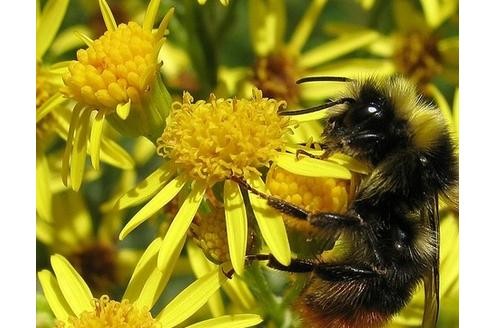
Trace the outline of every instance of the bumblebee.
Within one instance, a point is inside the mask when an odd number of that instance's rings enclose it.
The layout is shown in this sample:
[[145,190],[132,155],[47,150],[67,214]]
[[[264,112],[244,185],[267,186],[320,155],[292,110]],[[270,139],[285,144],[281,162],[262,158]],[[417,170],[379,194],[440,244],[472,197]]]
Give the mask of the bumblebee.
[[269,267],[290,272],[309,272],[311,276],[295,306],[304,324],[310,327],[337,327],[341,328],[382,327],[407,304],[417,286],[423,281],[425,289],[424,327],[434,327],[437,321],[439,302],[439,230],[438,195],[447,195],[457,184],[458,169],[453,143],[447,126],[439,110],[419,95],[413,84],[399,76],[383,78],[373,77],[354,79],[327,76],[303,78],[297,82],[333,81],[346,83],[346,91],[341,98],[313,107],[279,113],[283,115],[298,115],[324,109],[330,110],[324,126],[321,147],[325,152],[319,157],[303,152],[303,154],[324,159],[335,152],[344,153],[369,164],[371,171],[369,175],[362,178],[355,192],[355,196],[345,214],[322,212],[311,213],[291,203],[258,191],[239,178],[233,178],[248,190],[267,200],[268,204],[281,212],[306,221],[331,236],[338,232],[348,237],[346,256],[335,259],[293,259],[289,266],[282,265],[270,254],[258,254],[251,257],[258,260],[268,260]]

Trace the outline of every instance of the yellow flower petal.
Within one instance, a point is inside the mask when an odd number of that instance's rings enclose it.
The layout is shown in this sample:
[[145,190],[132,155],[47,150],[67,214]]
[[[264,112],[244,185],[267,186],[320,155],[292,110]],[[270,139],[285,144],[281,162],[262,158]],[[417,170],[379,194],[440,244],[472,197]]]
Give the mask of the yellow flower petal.
[[122,230],[119,236],[120,241],[127,236],[134,229],[143,222],[149,218],[164,206],[176,196],[183,187],[186,181],[186,179],[182,176],[178,176],[167,184],[161,191],[157,194],[138,212],[134,216],[126,225]]
[[93,297],[89,288],[82,278],[67,260],[62,256],[57,254],[52,256],[51,257],[51,264],[58,282],[61,291],[69,305],[75,314],[79,315],[84,311],[92,311],[94,308],[92,301]]
[[[282,265],[289,265],[291,261],[291,253],[285,226],[281,214],[276,210],[268,205],[267,201],[249,192],[249,196],[254,213],[263,238],[274,256]],[[260,177],[248,177],[247,182],[260,192],[269,193]]]
[[235,314],[233,315],[227,315],[207,320],[191,325],[190,325],[185,328],[207,328],[211,327],[220,328],[236,328],[251,327],[258,324],[264,320],[258,315],[254,314]]
[[383,35],[378,38],[371,43],[368,47],[369,50],[372,54],[383,57],[388,58],[392,57],[394,52],[394,42],[393,37],[389,36],[385,36]]
[[47,159],[44,155],[40,155],[36,157],[36,210],[38,215],[44,220],[48,221],[52,221],[52,193],[50,187],[50,171],[48,165]]
[[249,2],[249,22],[251,42],[257,56],[266,56],[282,43],[285,30],[285,3],[282,1],[275,1],[273,0],[267,1],[254,0]]
[[171,162],[167,162],[161,166],[147,177],[139,183],[136,187],[129,191],[120,198],[117,204],[117,208],[121,210],[139,204],[149,199],[157,193],[164,185],[168,183],[170,179],[175,173],[174,167]]
[[294,54],[299,54],[301,50],[305,44],[318,19],[323,8],[327,2],[327,0],[314,0],[306,11],[303,17],[299,22],[294,31],[288,45],[288,49]]
[[91,38],[82,32],[78,31],[74,31],[74,35],[80,39],[85,45],[89,47],[90,46],[92,45],[93,41]]
[[104,135],[101,141],[101,145],[100,154],[101,160],[115,167],[125,170],[134,169],[134,162],[132,158],[126,151],[126,150],[114,141],[107,138]]
[[166,33],[168,25],[175,11],[175,8],[171,8],[166,14],[163,18],[161,22],[157,31],[156,32],[155,37],[156,39],[160,39],[163,38]]
[[[194,273],[197,278],[203,277],[213,270],[216,266],[206,258],[204,254],[200,248],[193,244],[190,241],[187,245],[187,251],[191,267]],[[217,291],[209,298],[208,303],[211,313],[215,317],[225,314],[225,310],[221,295],[219,291]]]
[[150,309],[156,302],[161,295],[171,276],[174,271],[175,265],[179,257],[186,240],[186,236],[184,236],[177,247],[171,255],[167,266],[164,271],[159,270],[156,265],[158,254],[153,255],[153,268],[149,276],[142,276],[145,282],[142,286],[140,294],[134,303],[135,305],[144,307]]
[[66,145],[62,161],[62,165],[61,172],[62,180],[65,186],[69,186],[68,185],[69,163],[74,141],[74,135],[75,129],[78,123],[80,114],[84,109],[83,105],[76,104],[72,112],[70,121],[69,128],[67,135]]
[[308,157],[302,156],[298,160],[294,154],[280,153],[275,162],[279,166],[288,171],[295,174],[311,177],[329,177],[349,180],[351,177],[351,172],[347,168],[328,161],[320,160]]
[[66,99],[62,94],[58,93],[56,93],[56,94],[47,99],[40,107],[36,109],[36,123],[37,123],[48,114],[53,110],[66,101]]
[[227,279],[222,267],[218,267],[218,268],[197,280],[190,285],[178,295],[159,313],[156,319],[161,322],[164,328],[176,326],[188,318],[207,302],[208,298],[220,288],[220,287]]
[[69,2],[68,0],[49,0],[45,5],[40,16],[36,32],[36,59],[40,61],[44,54],[52,42],[62,22]]
[[441,19],[440,14],[440,10],[439,1],[437,0],[420,0],[426,20],[429,26],[433,28],[436,28]]
[[130,112],[131,104],[131,99],[129,99],[129,100],[127,103],[123,104],[118,104],[116,108],[116,112],[119,117],[123,120],[127,119],[128,116]]
[[142,284],[156,267],[156,257],[158,253],[162,240],[161,238],[155,238],[146,249],[137,263],[130,279],[127,286],[122,299],[128,299],[132,304],[136,301],[142,291]]
[[239,186],[234,182],[230,180],[226,180],[224,186],[224,197],[225,215],[229,252],[233,267],[237,274],[242,275],[244,268],[245,259],[247,244],[247,240],[248,226],[246,210]]
[[359,32],[346,34],[334,40],[325,43],[301,55],[300,63],[301,67],[306,68],[316,67],[321,64],[342,56],[367,45],[377,39],[381,35],[374,31],[361,31]]
[[74,145],[72,149],[72,153],[70,167],[71,186],[73,190],[78,191],[81,185],[84,174],[84,170],[86,157],[87,145],[87,138],[89,127],[89,122],[91,111],[88,107],[81,115],[80,119],[78,121],[75,131],[74,141]]
[[99,4],[100,8],[104,21],[106,27],[108,31],[112,31],[116,30],[117,26],[115,19],[108,4],[105,0],[99,0]]
[[98,112],[96,115],[91,128],[89,148],[89,152],[91,157],[91,161],[93,166],[96,170],[99,170],[100,158],[101,138],[103,130],[104,122],[105,117],[104,112]]
[[144,30],[151,31],[153,27],[159,7],[160,3],[160,0],[151,0],[148,5],[144,18],[143,25],[142,25]]
[[195,183],[193,186],[191,191],[183,203],[173,220],[164,238],[158,257],[158,268],[163,271],[167,269],[170,265],[170,260],[171,256],[180,246],[180,241],[185,235],[203,198],[206,188],[202,183]]
[[351,171],[362,174],[368,174],[370,171],[370,169],[366,164],[359,161],[350,156],[340,153],[336,153],[331,156],[327,159],[340,165],[344,166]]
[[47,270],[42,270],[44,271],[38,272],[38,278],[40,282],[43,292],[48,303],[55,316],[58,320],[67,321],[68,317],[74,315],[74,313],[64,297],[56,279],[51,272]]

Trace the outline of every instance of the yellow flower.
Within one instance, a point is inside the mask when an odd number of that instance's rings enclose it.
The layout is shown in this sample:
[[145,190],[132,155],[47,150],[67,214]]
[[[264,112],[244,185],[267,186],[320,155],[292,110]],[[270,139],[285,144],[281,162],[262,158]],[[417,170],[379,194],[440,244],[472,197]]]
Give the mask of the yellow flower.
[[[89,287],[68,261],[62,255],[52,255],[51,262],[54,274],[45,269],[37,274],[46,298],[57,319],[56,327],[116,327],[174,327],[180,324],[198,310],[208,299],[227,279],[222,267],[213,270],[191,284],[171,301],[154,318],[150,312],[167,283],[170,273],[157,270],[155,266],[150,264],[154,262],[158,253],[159,239],[157,239],[147,249],[137,265],[121,301],[111,300],[106,294],[95,300]],[[230,327],[247,327],[255,325],[262,321],[258,315],[250,314],[238,314],[219,317],[194,324],[188,327],[218,327],[220,323]]]
[[[286,118],[276,115],[283,102],[264,98],[259,90],[254,90],[252,99],[217,99],[211,95],[209,102],[199,101],[194,103],[192,97],[186,93],[182,102],[175,102],[162,137],[157,140],[157,152],[166,158],[166,162],[137,186],[122,197],[118,203],[120,209],[139,204],[153,197],[125,226],[120,235],[121,239],[173,199],[182,190],[190,190],[167,231],[158,260],[158,267],[162,269],[167,267],[170,253],[179,247],[180,242],[187,232],[207,190],[223,189],[223,203],[225,214],[229,255],[235,270],[239,274],[243,272],[248,236],[246,210],[240,188],[230,177],[235,177],[244,179],[257,190],[265,190],[259,169],[273,161],[291,171],[305,169],[311,172],[313,161],[297,163],[294,155],[282,152],[286,146],[286,136],[290,131],[291,122]],[[289,264],[291,256],[287,237],[281,215],[263,200],[249,191],[248,196],[262,235],[269,249],[280,262]],[[326,169],[326,174],[350,179],[350,172],[339,165],[314,160]]]
[[[128,278],[142,251],[119,246],[115,242],[115,238],[121,226],[121,215],[115,210],[103,214],[101,220],[95,229],[92,218],[80,194],[70,190],[54,193],[50,204],[51,212],[47,218],[37,216],[36,229],[37,239],[46,246],[50,253],[58,253],[68,257],[93,290],[98,293],[119,284]],[[127,171],[124,178],[127,182],[125,189],[136,180],[134,171]]]
[[[170,106],[170,96],[161,82],[157,58],[167,30],[167,26],[173,14],[173,8],[166,14],[157,30],[152,30],[159,4],[158,0],[150,0],[142,26],[134,22],[117,25],[108,5],[104,0],[100,0],[100,6],[107,30],[103,36],[93,41],[89,37],[81,35],[88,45],[87,49],[80,49],[77,53],[77,60],[68,65],[69,72],[63,76],[65,86],[61,91],[68,97],[77,102],[72,114],[63,163],[63,181],[67,186],[69,169],[72,189],[79,190],[85,161],[88,140],[92,164],[95,169],[99,169],[100,149],[105,119],[122,134],[133,136],[144,136],[152,140],[157,137],[164,124],[164,119]],[[96,116],[91,117],[96,110]]]
[[289,106],[299,105],[304,102],[319,101],[327,95],[321,97],[321,89],[317,92],[310,86],[296,84],[296,80],[304,76],[324,74],[326,70],[325,66],[335,60],[369,44],[379,36],[377,32],[361,31],[325,42],[318,46],[307,50],[303,50],[320,14],[327,2],[326,0],[313,0],[287,41],[283,39],[286,32],[286,2],[279,0],[272,0],[266,1],[254,0],[249,2],[249,16],[251,43],[256,56],[256,60],[253,69],[231,69],[223,68],[220,72],[220,78],[228,85],[239,86],[241,92],[246,92],[251,89],[253,85],[261,89],[266,96],[287,101]]

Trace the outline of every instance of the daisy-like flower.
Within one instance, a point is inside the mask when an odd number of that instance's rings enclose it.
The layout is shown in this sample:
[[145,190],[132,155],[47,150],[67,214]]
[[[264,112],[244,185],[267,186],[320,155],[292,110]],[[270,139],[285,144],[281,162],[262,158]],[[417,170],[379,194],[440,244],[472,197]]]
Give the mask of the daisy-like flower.
[[[240,89],[244,92],[251,89],[253,85],[262,90],[265,95],[272,98],[286,100],[289,106],[297,105],[307,101],[322,100],[321,91],[314,93],[313,89],[297,85],[296,80],[303,76],[320,74],[325,72],[325,65],[360,48],[367,46],[379,36],[377,32],[361,31],[339,38],[325,42],[318,46],[308,50],[303,50],[320,14],[327,2],[326,0],[313,0],[299,22],[288,40],[283,40],[286,33],[286,1],[276,0],[268,1],[254,0],[249,2],[249,17],[251,42],[256,58],[253,70],[245,70],[243,74],[234,75],[235,80],[241,79]],[[223,69],[220,74],[224,79],[231,80],[232,75],[228,69]],[[238,86],[238,82],[228,84]]]
[[[115,210],[103,214],[98,226],[94,227],[93,221],[81,195],[71,190],[65,190],[52,195],[51,216],[46,220],[38,215],[36,225],[36,236],[39,241],[46,246],[50,253],[58,253],[68,258],[74,265],[94,291],[98,294],[127,280],[142,251],[124,247],[119,247],[116,243],[116,237],[121,226],[121,215]],[[129,171],[126,178],[134,183],[135,175],[133,171]]]
[[[447,20],[454,19],[458,13],[458,0],[449,1],[431,0],[420,1],[424,13],[419,12],[411,1],[407,0],[393,1],[393,8],[396,27],[391,34],[384,34],[367,28],[353,25],[341,26],[336,29],[329,25],[328,32],[334,32],[342,37],[349,34],[356,33],[356,30],[380,33],[378,37],[369,45],[368,50],[377,58],[362,58],[357,61],[347,60],[338,65],[328,66],[325,74],[352,77],[361,76],[368,72],[387,74],[399,73],[411,79],[425,91],[434,78],[441,77],[453,84],[458,84],[458,34],[446,34],[441,28]],[[377,70],[378,66],[386,68]]]
[[[231,177],[244,179],[257,190],[265,190],[259,169],[274,161],[290,170],[314,170],[306,161],[296,161],[295,156],[283,152],[286,142],[285,136],[290,132],[291,121],[277,114],[280,107],[285,106],[283,102],[262,97],[261,91],[254,89],[252,99],[217,99],[212,94],[208,102],[202,101],[194,102],[191,96],[185,92],[182,102],[174,102],[163,136],[157,140],[157,153],[167,159],[165,163],[137,186],[122,197],[118,203],[120,209],[139,204],[153,197],[125,226],[120,235],[121,239],[173,199],[182,190],[190,190],[172,222],[163,242],[158,261],[158,268],[167,268],[169,255],[178,248],[190,225],[206,193],[211,196],[214,185],[223,188],[223,202],[229,253],[234,268],[237,273],[243,272],[248,236],[246,207],[239,186]],[[281,215],[275,210],[267,205],[264,200],[249,192],[248,196],[263,238],[270,250],[280,263],[289,264],[291,256],[287,236]],[[350,179],[350,173],[347,169],[338,165],[315,160],[326,169],[327,174]]]
[[80,49],[77,53],[77,60],[68,65],[69,72],[63,76],[65,86],[61,91],[68,97],[77,102],[72,114],[65,153],[63,160],[63,181],[67,186],[70,169],[70,181],[73,189],[78,190],[81,184],[85,161],[88,141],[92,165],[98,170],[100,158],[100,148],[104,124],[106,120],[121,133],[132,136],[144,136],[152,140],[158,136],[164,124],[164,120],[170,107],[170,97],[162,82],[158,73],[160,65],[157,61],[158,54],[165,39],[168,24],[173,14],[173,8],[165,15],[157,30],[152,30],[159,5],[160,0],[150,0],[142,26],[134,22],[117,25],[109,7],[104,0],[99,0],[100,6],[107,30],[103,36],[93,41],[89,37],[81,35],[88,45],[88,49]]
[[[38,273],[39,280],[46,298],[57,319],[56,327],[116,327],[176,327],[196,312],[227,279],[222,267],[217,268],[194,282],[185,289],[171,301],[154,317],[150,312],[166,285],[171,272],[162,272],[156,269],[155,263],[159,244],[159,240],[155,240],[147,249],[137,265],[121,301],[112,300],[108,295],[104,295],[99,298],[94,298],[90,288],[67,260],[62,255],[53,255],[50,260],[54,273],[44,270]],[[196,323],[187,327],[249,327],[257,324],[262,321],[258,315],[250,314],[239,314],[237,315],[227,315]]]

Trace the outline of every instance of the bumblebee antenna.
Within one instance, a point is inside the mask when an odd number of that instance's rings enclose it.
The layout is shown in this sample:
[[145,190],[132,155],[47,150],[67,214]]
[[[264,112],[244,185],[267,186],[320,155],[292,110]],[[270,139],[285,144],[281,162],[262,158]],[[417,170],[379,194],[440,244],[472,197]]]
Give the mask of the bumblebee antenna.
[[296,81],[296,84],[299,84],[309,82],[352,82],[355,80],[348,78],[344,77],[332,76],[312,76],[308,77],[305,77],[300,79]]
[[333,101],[329,101],[323,104],[307,108],[296,110],[282,111],[278,113],[279,115],[284,116],[290,116],[299,115],[316,112],[321,110],[330,108],[334,106],[346,103],[353,103],[356,101],[352,98],[343,98]]

